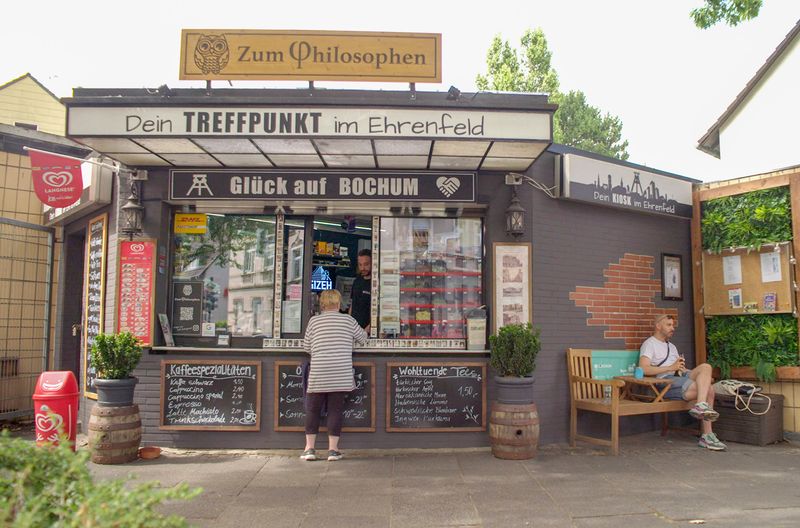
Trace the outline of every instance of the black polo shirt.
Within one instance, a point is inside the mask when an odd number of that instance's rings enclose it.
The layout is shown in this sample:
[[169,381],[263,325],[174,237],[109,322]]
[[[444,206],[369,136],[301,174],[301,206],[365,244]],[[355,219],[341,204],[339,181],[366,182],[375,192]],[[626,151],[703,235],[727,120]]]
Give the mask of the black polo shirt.
[[351,300],[351,316],[356,319],[359,325],[364,328],[370,324],[370,319],[371,283],[371,279],[366,279],[361,276],[357,276],[352,285]]

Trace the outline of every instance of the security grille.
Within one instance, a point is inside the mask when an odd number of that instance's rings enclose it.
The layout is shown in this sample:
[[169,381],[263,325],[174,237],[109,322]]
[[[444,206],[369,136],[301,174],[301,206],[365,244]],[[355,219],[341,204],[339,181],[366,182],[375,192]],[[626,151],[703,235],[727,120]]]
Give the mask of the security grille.
[[51,333],[50,314],[53,268],[54,229],[0,217],[0,420],[33,414],[32,396],[39,374],[47,368]]

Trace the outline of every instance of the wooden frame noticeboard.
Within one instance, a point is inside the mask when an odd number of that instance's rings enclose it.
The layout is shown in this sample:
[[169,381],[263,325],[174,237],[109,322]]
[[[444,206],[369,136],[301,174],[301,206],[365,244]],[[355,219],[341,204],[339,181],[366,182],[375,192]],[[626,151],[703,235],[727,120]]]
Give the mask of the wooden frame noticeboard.
[[794,271],[790,262],[792,247],[789,242],[777,244],[768,244],[757,250],[746,248],[734,248],[715,255],[704,250],[702,257],[702,270],[704,305],[703,312],[704,316],[721,315],[738,315],[758,313],[792,313],[794,308],[794,296],[793,283]]
[[492,312],[492,332],[496,333],[502,326],[518,323],[532,323],[532,280],[531,271],[532,247],[530,243],[501,243],[495,242],[493,246],[492,266],[494,271],[492,281],[492,297],[494,308]]
[[83,339],[83,392],[85,397],[92,399],[97,399],[97,394],[93,386],[93,381],[96,377],[96,373],[91,366],[91,350],[95,337],[104,330],[106,259],[108,220],[108,214],[104,213],[89,220],[86,232],[86,242],[84,274]]

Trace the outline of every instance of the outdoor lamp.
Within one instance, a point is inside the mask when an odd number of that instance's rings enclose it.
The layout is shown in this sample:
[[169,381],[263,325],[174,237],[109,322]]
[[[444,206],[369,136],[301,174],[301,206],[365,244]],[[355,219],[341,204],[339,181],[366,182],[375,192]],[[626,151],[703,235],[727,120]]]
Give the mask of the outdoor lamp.
[[133,183],[131,184],[131,193],[127,199],[126,203],[121,208],[123,215],[124,222],[119,231],[124,235],[128,235],[130,241],[135,236],[140,235],[143,231],[143,218],[145,208],[139,202]]
[[525,227],[524,222],[525,210],[521,204],[517,196],[516,189],[512,189],[512,197],[509,205],[505,211],[506,223],[506,230],[507,234],[517,237],[523,235]]

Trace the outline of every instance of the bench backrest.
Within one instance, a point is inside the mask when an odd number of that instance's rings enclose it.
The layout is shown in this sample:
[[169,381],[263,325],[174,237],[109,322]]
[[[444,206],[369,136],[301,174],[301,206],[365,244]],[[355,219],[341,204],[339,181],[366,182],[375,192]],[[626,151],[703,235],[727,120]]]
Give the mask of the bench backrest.
[[[635,362],[638,358],[638,351],[606,350],[578,349],[569,348],[567,352],[567,358],[571,395],[572,399],[602,398],[602,386],[574,380],[577,378],[608,379],[616,375],[626,374],[625,370],[630,368],[631,361]],[[597,357],[598,368],[604,369],[603,375],[595,375],[593,368],[593,351]]]

